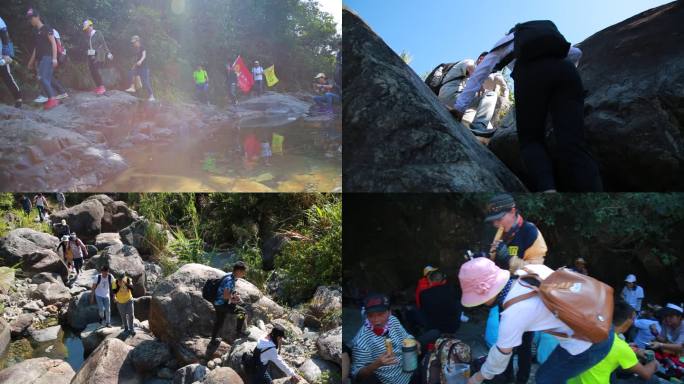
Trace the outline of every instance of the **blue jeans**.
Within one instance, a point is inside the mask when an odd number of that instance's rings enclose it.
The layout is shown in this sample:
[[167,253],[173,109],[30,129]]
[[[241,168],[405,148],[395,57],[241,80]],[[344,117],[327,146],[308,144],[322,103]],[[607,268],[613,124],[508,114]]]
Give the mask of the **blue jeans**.
[[49,56],[45,56],[40,59],[38,66],[38,74],[40,78],[40,82],[43,89],[48,98],[54,98],[56,95],[55,91],[52,85],[53,70],[52,62],[52,58]]
[[264,84],[263,80],[255,80],[254,87],[255,90],[257,95],[262,95],[264,92]]
[[560,346],[556,347],[547,360],[539,368],[536,374],[536,384],[564,384],[569,379],[576,376],[589,369],[601,361],[607,355],[611,348],[615,337],[614,328],[611,327],[609,339],[593,345],[585,351],[577,355],[572,355]]
[[153,91],[151,86],[150,77],[150,71],[148,67],[140,67],[136,66],[136,68],[129,71],[129,84],[134,84],[134,76],[140,76],[143,86],[148,93],[148,96],[153,96]]
[[318,96],[314,96],[313,99],[316,104],[322,104],[327,106],[331,109],[334,103],[339,101],[340,97],[336,94],[330,92],[326,92],[324,95]]
[[200,102],[205,103],[209,102],[208,101],[208,83],[204,83],[200,84],[195,84],[196,88],[196,96]]
[[111,313],[110,296],[102,297],[97,295],[95,296],[98,309],[98,313],[101,320],[105,320],[106,324],[111,324]]

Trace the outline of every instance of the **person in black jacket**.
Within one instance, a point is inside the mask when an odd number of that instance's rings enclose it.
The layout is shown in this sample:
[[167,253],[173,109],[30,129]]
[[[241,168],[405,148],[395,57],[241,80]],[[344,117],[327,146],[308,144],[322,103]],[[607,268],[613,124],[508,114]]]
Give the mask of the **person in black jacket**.
[[427,328],[431,330],[436,329],[442,334],[454,334],[459,329],[461,320],[462,306],[460,302],[461,296],[460,289],[454,284],[447,281],[446,277],[442,272],[437,270],[430,273],[428,277],[432,286],[420,292],[421,307],[427,324]]

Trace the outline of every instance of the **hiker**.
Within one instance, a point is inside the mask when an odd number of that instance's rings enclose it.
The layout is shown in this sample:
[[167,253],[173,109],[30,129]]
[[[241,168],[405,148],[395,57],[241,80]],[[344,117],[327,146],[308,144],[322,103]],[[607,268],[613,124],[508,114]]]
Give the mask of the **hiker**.
[[417,308],[421,308],[420,297],[421,292],[426,289],[430,287],[430,282],[428,276],[431,272],[439,270],[435,267],[428,265],[423,268],[423,275],[418,281],[416,289],[415,296],[416,304]]
[[429,286],[420,293],[421,306],[420,310],[424,315],[426,322],[426,329],[430,331],[437,330],[434,340],[425,339],[430,337],[425,334],[420,337],[421,344],[425,345],[429,342],[433,341],[441,334],[452,334],[456,333],[460,326],[461,321],[462,307],[459,299],[461,295],[456,286],[452,283],[448,282],[445,274],[440,271],[433,271],[428,274]]
[[209,82],[208,74],[203,64],[198,64],[196,69],[193,73],[193,77],[195,82],[195,87],[196,93],[195,93],[197,100],[201,103],[209,104],[208,96]]
[[[415,339],[404,328],[396,317],[391,315],[389,298],[382,294],[371,294],[364,300],[364,308],[366,319],[354,338],[352,342],[352,373],[356,383],[408,384],[409,383],[416,384],[420,382],[418,370],[411,372],[404,372],[402,368],[403,362],[402,346],[405,339]],[[418,350],[420,350],[420,343],[418,343]]]
[[29,8],[26,15],[34,31],[34,45],[28,65],[29,69],[35,69],[43,91],[48,99],[44,105],[44,110],[49,110],[54,108],[60,104],[56,98],[57,94],[52,82],[54,69],[58,66],[57,52],[57,47],[52,27],[43,23],[39,14],[33,8]]
[[681,307],[671,303],[669,303],[662,309],[662,331],[656,339],[657,341],[651,343],[651,348],[660,351],[668,352],[672,354],[681,354],[684,350],[684,322],[682,322],[684,311]]
[[111,327],[111,305],[110,296],[113,285],[112,277],[109,273],[109,267],[105,265],[100,268],[100,274],[97,275],[93,281],[91,295],[94,295],[96,303],[97,301],[98,312],[100,320],[100,324],[106,326],[107,328]]
[[290,381],[296,383],[300,381],[301,377],[295,373],[293,369],[289,367],[278,353],[284,341],[287,341],[285,330],[281,325],[275,324],[273,328],[268,335],[258,340],[255,350],[259,349],[259,363],[250,383],[257,384],[272,384],[272,379],[268,371],[268,363],[271,362],[283,372],[286,376],[290,377]]
[[79,276],[83,263],[84,257],[88,257],[88,252],[86,247],[82,241],[72,232],[69,237],[69,245],[72,251],[74,260],[74,265],[76,272],[76,276]]
[[58,208],[59,210],[63,210],[67,208],[66,207],[65,203],[66,203],[64,194],[60,192],[59,192],[57,193],[56,194],[56,199],[58,204]]
[[[471,129],[483,131],[491,131],[493,128],[492,124],[498,116],[502,108],[507,108],[509,95],[509,91],[508,86],[501,72],[491,73],[484,81],[479,96],[476,100],[478,106],[476,114],[471,125]],[[476,62],[478,66],[489,52],[483,52]]]
[[[606,340],[593,344],[588,341],[573,338],[574,331],[551,312],[546,306],[538,294],[533,294],[533,289],[523,284],[519,278],[513,278],[508,270],[501,269],[492,261],[485,257],[478,257],[464,263],[460,268],[459,279],[462,292],[462,306],[467,307],[474,307],[482,305],[492,306],[496,305],[500,308],[501,316],[496,344],[492,346],[481,369],[469,379],[468,384],[477,384],[486,379],[490,380],[505,370],[512,356],[513,349],[521,344],[524,332],[545,331],[559,337],[559,345],[539,368],[536,374],[537,384],[562,383],[592,367],[606,356],[613,342],[614,334],[611,329]],[[542,264],[535,264],[525,267],[544,278],[554,271]]]
[[10,65],[14,57],[14,47],[9,35],[7,26],[3,19],[0,16],[0,39],[2,43],[0,62],[0,76],[2,77],[3,81],[12,94],[15,100],[15,108],[21,108],[23,102],[22,93],[17,83],[12,74]]
[[130,87],[125,91],[131,93],[136,93],[135,84],[135,77],[139,76],[144,87],[148,94],[148,101],[152,102],[156,101],[153,94],[150,79],[150,72],[147,63],[147,56],[145,47],[142,45],[140,37],[135,34],[131,39],[131,44],[132,44],[136,54],[136,61],[129,72],[129,79]]
[[22,194],[20,201],[23,210],[26,215],[29,216],[32,210],[32,204],[31,200],[26,194]]
[[65,219],[62,219],[56,229],[56,233],[57,237],[67,236],[68,237],[71,233],[70,228]]
[[37,193],[39,194],[35,195],[33,201],[37,209],[39,214],[39,218],[40,222],[43,222],[46,215],[46,212],[49,207],[46,199],[43,195],[42,193]]
[[[58,65],[54,69],[52,79],[52,86],[57,94],[56,99],[61,100],[69,97],[65,87],[60,82],[57,77],[57,72],[66,61],[66,50],[63,45],[61,39],[59,32],[54,28],[52,29],[56,45],[57,51],[57,57]],[[41,93],[37,98],[33,100],[35,104],[36,103],[41,104],[45,103],[50,99]]]
[[88,39],[88,48],[87,52],[89,69],[93,80],[96,86],[93,92],[97,95],[105,95],[106,89],[99,70],[105,65],[107,60],[113,60],[113,56],[108,47],[102,32],[94,29],[94,25],[92,21],[88,19],[83,22],[83,30]]
[[264,70],[260,65],[259,61],[255,61],[254,66],[251,71],[254,79],[254,88],[258,97],[264,94],[264,82],[263,78],[264,74]]
[[243,301],[236,290],[237,280],[245,276],[247,268],[245,262],[239,261],[233,265],[232,272],[225,275],[222,280],[217,292],[216,298],[213,303],[216,314],[216,320],[212,332],[212,343],[219,342],[218,334],[228,313],[235,315],[237,319],[236,324],[236,333],[238,337],[245,335],[243,329],[246,313],[244,308],[238,305]]
[[575,377],[568,380],[566,384],[602,384],[611,382],[611,375],[618,367],[622,369],[636,374],[644,380],[650,380],[658,368],[658,364],[655,360],[643,365],[639,362],[636,354],[628,344],[617,335],[623,333],[632,326],[635,311],[631,306],[623,301],[619,301],[615,303],[613,314],[613,324],[615,328],[613,341],[609,351],[605,358],[597,364]]
[[261,141],[261,157],[264,161],[265,166],[271,166],[272,151],[270,143],[270,141],[266,135]]
[[467,78],[471,75],[475,68],[475,62],[471,59],[466,59],[453,63],[442,65],[441,71],[437,68],[437,72],[433,72],[434,75],[441,76],[437,84],[434,85],[433,91],[436,91],[439,100],[446,105],[452,105],[465,86]]
[[[551,21],[532,21],[517,25],[506,34],[485,57],[468,81],[465,88],[454,104],[451,112],[459,121],[490,73],[498,71],[508,65],[515,83],[516,118],[521,156],[531,180],[531,189],[536,191],[555,192],[560,187],[574,191],[602,191],[602,183],[597,164],[589,152],[584,133],[583,109],[584,105],[584,89],[576,67],[581,56],[581,51],[566,41]],[[551,156],[545,144],[545,130],[547,113],[551,114],[553,122],[559,173],[555,176]]]
[[586,266],[586,262],[584,258],[580,257],[579,257],[575,259],[573,263],[573,267],[569,268],[570,269],[578,273],[584,274],[585,275],[589,275],[588,270]]
[[134,305],[132,293],[133,285],[132,279],[121,272],[116,274],[116,279],[113,284],[114,297],[121,320],[124,328],[124,332],[134,336],[136,333],[134,329],[134,322],[135,318],[134,313]]
[[59,254],[60,249],[62,250],[62,254],[68,270],[68,275],[70,275],[73,267],[73,254],[72,249],[70,246],[70,239],[69,235],[62,235],[61,240],[55,252]]
[[333,104],[339,102],[340,98],[337,91],[335,86],[329,83],[324,73],[318,73],[314,79],[315,81],[313,85],[314,93],[318,94],[312,98],[317,105],[327,107],[329,113],[333,111]]
[[642,310],[638,317],[634,322],[634,328],[636,328],[636,333],[633,342],[638,348],[642,349],[646,348],[649,344],[655,340],[658,335],[663,331],[659,321],[654,317],[652,312],[648,307],[647,309]]
[[625,285],[621,293],[622,299],[633,307],[635,311],[639,314],[641,307],[642,302],[644,298],[644,291],[642,287],[636,284],[636,276],[633,274],[628,274],[625,279]]
[[229,103],[234,105],[238,105],[238,97],[237,86],[238,80],[237,75],[235,71],[229,62],[226,66],[226,80],[229,92]]

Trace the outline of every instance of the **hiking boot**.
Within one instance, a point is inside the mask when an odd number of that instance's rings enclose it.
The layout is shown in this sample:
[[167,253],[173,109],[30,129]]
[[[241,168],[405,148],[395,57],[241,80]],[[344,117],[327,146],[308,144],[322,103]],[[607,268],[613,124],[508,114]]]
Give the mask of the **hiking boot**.
[[106,326],[107,328],[111,328],[111,323],[107,323]]
[[154,96],[150,96],[148,99],[149,102],[155,102],[156,100]]
[[64,99],[69,97],[69,96],[66,92],[62,94],[56,96],[55,98],[58,100]]
[[104,86],[98,86],[94,91],[96,95],[101,95],[105,94],[106,90]]
[[21,99],[14,102],[16,103],[14,104],[15,108],[21,108],[22,106],[23,101]]
[[50,98],[44,105],[44,110],[49,110],[54,108],[58,106],[59,105],[59,101],[58,101],[54,98]]
[[37,103],[46,103],[49,99],[47,97],[40,95],[32,102]]
[[127,89],[126,88],[125,92],[134,93],[136,92],[136,89],[133,87],[131,87]]

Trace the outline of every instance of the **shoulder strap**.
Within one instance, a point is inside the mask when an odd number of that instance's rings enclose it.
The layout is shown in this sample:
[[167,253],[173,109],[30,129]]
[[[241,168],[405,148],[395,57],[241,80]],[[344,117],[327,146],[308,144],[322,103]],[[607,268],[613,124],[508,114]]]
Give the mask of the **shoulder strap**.
[[101,276],[102,275],[98,274],[97,282],[96,285],[100,285],[99,284],[101,280]]
[[517,303],[528,299],[536,295],[537,295],[537,291],[532,291],[527,293],[516,297],[508,301],[503,304],[502,308],[504,311],[512,305]]

